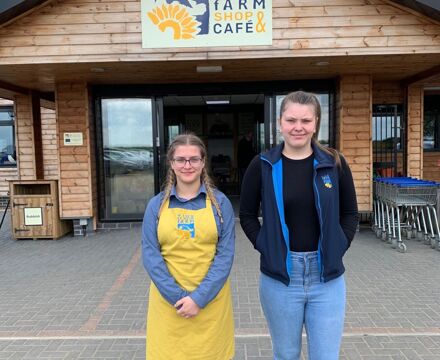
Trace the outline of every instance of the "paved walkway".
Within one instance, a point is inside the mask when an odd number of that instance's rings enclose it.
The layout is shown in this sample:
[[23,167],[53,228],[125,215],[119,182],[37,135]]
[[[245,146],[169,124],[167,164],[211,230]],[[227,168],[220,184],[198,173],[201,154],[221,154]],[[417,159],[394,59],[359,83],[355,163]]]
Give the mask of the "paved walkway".
[[[140,227],[75,238],[68,236],[56,241],[15,241],[10,238],[9,215],[0,233],[0,359],[145,359],[145,318],[149,280],[140,261]],[[407,241],[408,251],[405,255],[391,249],[389,245],[376,239],[368,229],[361,229],[346,257],[347,312],[341,359],[380,360],[407,359],[440,360],[440,252],[414,240]],[[271,360],[271,345],[265,321],[260,308],[257,289],[258,277],[258,257],[237,225],[236,259],[231,277],[232,281],[236,329],[236,360]]]

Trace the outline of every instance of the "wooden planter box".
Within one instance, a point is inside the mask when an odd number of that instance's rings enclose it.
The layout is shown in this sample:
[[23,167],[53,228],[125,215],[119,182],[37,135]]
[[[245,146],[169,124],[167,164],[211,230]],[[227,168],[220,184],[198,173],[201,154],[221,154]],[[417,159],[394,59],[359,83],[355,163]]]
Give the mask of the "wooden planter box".
[[11,181],[9,185],[10,189],[10,202],[12,219],[11,224],[12,234],[15,239],[33,239],[44,238],[57,239],[72,230],[72,222],[68,220],[61,220],[59,216],[58,191],[58,185],[56,180],[28,180],[26,181]]

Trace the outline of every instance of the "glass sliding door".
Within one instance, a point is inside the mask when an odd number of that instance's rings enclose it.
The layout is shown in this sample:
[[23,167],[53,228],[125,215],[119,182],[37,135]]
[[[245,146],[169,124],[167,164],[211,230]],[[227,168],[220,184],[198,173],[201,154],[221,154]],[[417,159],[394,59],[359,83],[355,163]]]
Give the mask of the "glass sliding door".
[[100,216],[102,220],[141,220],[148,200],[155,195],[154,148],[153,116],[152,111],[153,105],[151,99],[131,98],[114,98],[110,99],[101,99],[102,128],[103,180],[104,190],[101,198],[104,202],[101,206],[101,212]]

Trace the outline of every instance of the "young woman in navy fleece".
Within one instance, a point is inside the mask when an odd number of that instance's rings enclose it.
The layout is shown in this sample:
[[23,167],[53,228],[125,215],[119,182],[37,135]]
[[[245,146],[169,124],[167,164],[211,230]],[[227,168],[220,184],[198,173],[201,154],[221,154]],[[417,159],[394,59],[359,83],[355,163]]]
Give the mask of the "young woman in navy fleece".
[[[345,159],[333,149],[323,147],[317,140],[321,114],[319,100],[312,94],[299,91],[287,95],[281,103],[279,125],[285,142],[255,157],[249,166],[243,180],[240,203],[240,222],[245,233],[260,255],[260,299],[271,335],[275,360],[300,360],[302,331],[304,325],[307,334],[308,354],[310,360],[337,360],[343,331],[346,293],[342,259],[354,236],[358,221],[358,214],[355,190],[351,173]],[[260,205],[262,213],[263,223],[258,220]]]

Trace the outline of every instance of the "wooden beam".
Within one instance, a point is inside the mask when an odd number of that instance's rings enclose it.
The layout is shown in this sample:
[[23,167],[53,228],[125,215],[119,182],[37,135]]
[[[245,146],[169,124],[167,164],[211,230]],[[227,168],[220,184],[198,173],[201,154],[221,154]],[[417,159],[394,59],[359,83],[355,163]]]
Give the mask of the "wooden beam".
[[13,101],[16,93],[0,88],[0,98],[7,99]]
[[12,84],[5,82],[0,80],[0,91],[5,90],[8,92],[17,94],[28,95],[30,90],[26,88],[22,87]]
[[42,137],[41,120],[40,97],[38,92],[31,92],[32,104],[32,114],[33,122],[34,142],[34,146],[36,179],[39,180],[44,179],[44,171],[43,154]]
[[40,99],[40,103],[41,107],[48,109],[55,110],[56,110],[56,106],[55,102],[49,101],[45,99],[41,98]]
[[44,100],[55,103],[55,93],[53,92],[40,92],[40,99],[42,100]]
[[408,86],[421,81],[425,80],[429,78],[440,74],[440,65],[438,65],[431,68],[414,75],[403,79],[401,81],[401,85],[404,86]]

